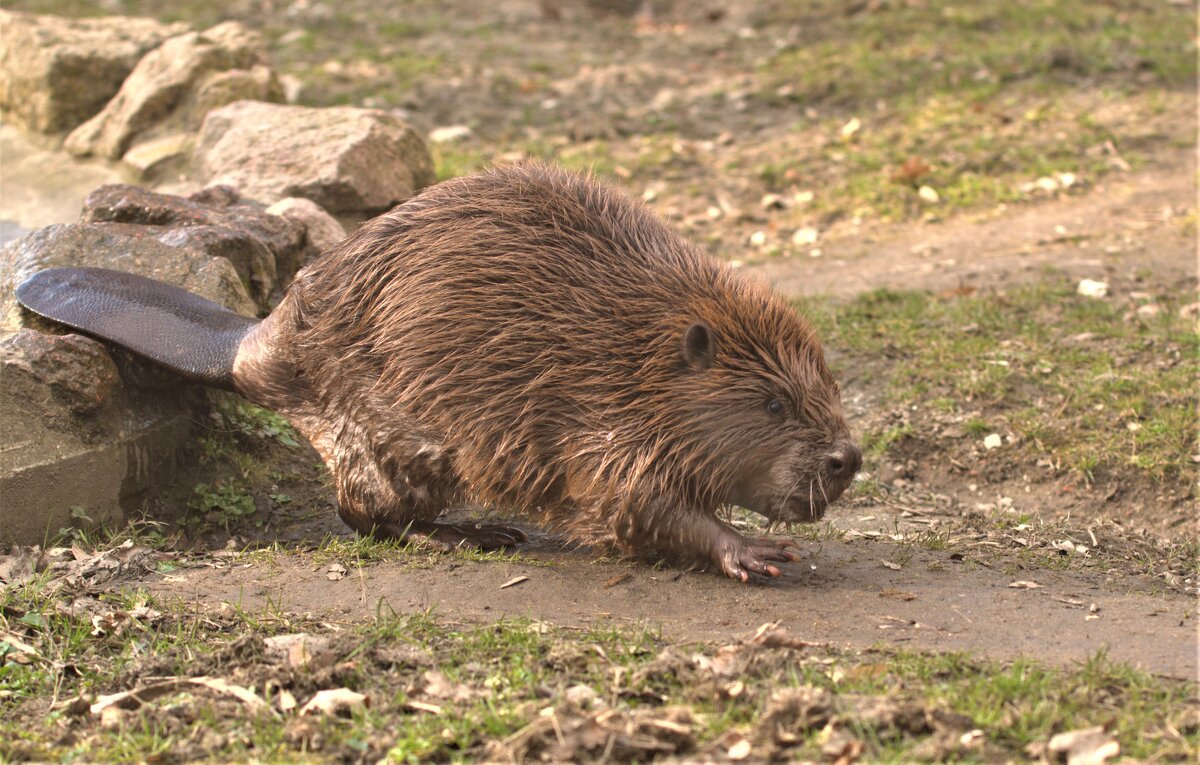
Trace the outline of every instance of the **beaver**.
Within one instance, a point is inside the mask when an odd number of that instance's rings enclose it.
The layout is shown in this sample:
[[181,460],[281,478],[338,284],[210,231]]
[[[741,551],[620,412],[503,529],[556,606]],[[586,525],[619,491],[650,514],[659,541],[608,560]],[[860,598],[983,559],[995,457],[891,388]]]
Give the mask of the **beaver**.
[[737,504],[778,522],[813,521],[846,489],[861,465],[861,452],[850,437],[838,390],[813,327],[769,287],[701,253],[638,201],[588,177],[536,163],[520,163],[437,184],[362,227],[298,273],[276,309],[257,323],[179,289],[133,275],[97,269],[56,269],[37,273],[18,288],[17,299],[34,312],[126,347],[195,380],[229,389],[284,415],[310,440],[332,473],[341,518],[356,532],[377,537],[422,539],[445,549],[465,544],[488,549],[526,541],[523,531],[501,524],[454,524],[437,521],[443,511],[465,501],[518,512],[580,543],[607,543],[635,556],[712,563],[728,576],[781,575],[775,563],[799,560],[793,542],[743,537],[718,516],[720,507]]

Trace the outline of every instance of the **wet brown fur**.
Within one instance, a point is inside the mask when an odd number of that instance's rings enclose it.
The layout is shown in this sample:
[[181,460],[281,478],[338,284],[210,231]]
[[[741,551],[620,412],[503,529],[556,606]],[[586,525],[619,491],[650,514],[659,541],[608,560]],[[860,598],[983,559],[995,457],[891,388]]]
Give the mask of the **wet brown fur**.
[[[850,443],[836,384],[811,326],[766,286],[696,251],[641,204],[593,180],[535,164],[522,164],[441,183],[366,225],[299,274],[281,305],[242,346],[234,374],[240,390],[251,399],[289,415],[316,446],[333,472],[343,519],[360,531],[400,536],[434,520],[448,507],[468,501],[522,513],[583,543],[615,543],[629,552],[716,560],[733,575],[721,556],[738,558],[739,537],[715,516],[720,506],[737,502],[778,520],[815,520],[850,481],[825,467],[830,449]],[[772,398],[784,404],[780,415],[767,410]]]

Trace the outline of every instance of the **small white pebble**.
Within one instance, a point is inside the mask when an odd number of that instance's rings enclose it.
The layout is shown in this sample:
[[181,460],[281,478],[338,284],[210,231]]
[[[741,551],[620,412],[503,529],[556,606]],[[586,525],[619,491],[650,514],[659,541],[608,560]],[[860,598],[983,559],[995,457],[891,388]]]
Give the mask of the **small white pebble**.
[[1096,298],[1102,298],[1108,296],[1108,282],[1086,279],[1080,281],[1077,288],[1077,293],[1082,296]]
[[798,246],[803,246],[815,243],[819,238],[819,233],[817,229],[812,227],[805,227],[799,229],[792,235],[792,243]]
[[473,131],[469,126],[463,125],[453,125],[435,128],[429,132],[428,137],[429,141],[437,144],[455,142],[465,140],[473,135]]

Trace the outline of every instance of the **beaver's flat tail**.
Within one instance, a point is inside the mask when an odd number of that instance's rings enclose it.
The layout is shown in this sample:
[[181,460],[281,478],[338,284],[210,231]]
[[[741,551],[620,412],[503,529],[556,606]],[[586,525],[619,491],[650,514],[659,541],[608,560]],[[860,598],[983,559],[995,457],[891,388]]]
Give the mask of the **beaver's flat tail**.
[[99,268],[61,268],[41,271],[21,283],[14,291],[18,301],[33,312],[88,334],[124,347],[187,378],[215,387],[233,389],[233,364],[240,342],[258,322],[177,287],[132,274]]

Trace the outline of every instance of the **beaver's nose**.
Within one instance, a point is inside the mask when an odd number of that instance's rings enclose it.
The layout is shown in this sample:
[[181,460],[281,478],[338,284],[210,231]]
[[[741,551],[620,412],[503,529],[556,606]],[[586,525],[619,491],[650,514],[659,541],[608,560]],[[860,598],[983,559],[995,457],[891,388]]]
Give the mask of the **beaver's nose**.
[[826,469],[830,479],[848,481],[858,472],[862,464],[862,453],[858,446],[849,440],[836,442],[833,447],[826,455]]

